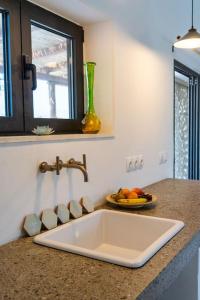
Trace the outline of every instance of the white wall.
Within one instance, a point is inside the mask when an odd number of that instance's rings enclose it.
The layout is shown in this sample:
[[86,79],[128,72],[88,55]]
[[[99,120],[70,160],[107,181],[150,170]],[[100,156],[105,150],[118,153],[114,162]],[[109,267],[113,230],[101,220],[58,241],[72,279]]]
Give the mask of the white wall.
[[[19,237],[24,216],[34,212],[38,214],[45,208],[53,208],[59,203],[65,203],[72,199],[79,200],[83,194],[96,203],[102,201],[105,195],[122,186],[143,186],[167,177],[172,177],[173,147],[173,55],[171,51],[171,44],[181,26],[172,26],[169,33],[171,10],[159,5],[159,0],[151,2],[158,5],[160,10],[154,11],[154,6],[146,7],[149,1],[127,1],[107,1],[110,5],[106,12],[116,11],[116,3],[127,4],[127,8],[118,12],[118,16],[110,16],[115,24],[107,22],[86,26],[86,58],[98,61],[96,72],[96,103],[97,112],[104,117],[108,125],[114,119],[115,139],[85,140],[80,141],[8,144],[0,145],[0,171],[1,185],[0,208],[0,243],[5,243]],[[37,169],[40,162],[44,160],[54,163],[56,155],[60,155],[61,159],[66,160],[72,157],[80,160],[82,153],[86,153],[88,161],[89,183],[84,183],[82,175],[78,170],[63,171],[59,177],[52,173],[40,174]],[[133,154],[143,154],[145,162],[144,169],[131,173],[125,173],[125,157]],[[158,165],[158,152],[166,149],[169,158],[166,165]],[[92,44],[96,37],[98,45],[93,52]],[[113,107],[110,116],[106,114],[106,101],[108,105],[108,111]],[[174,0],[168,1],[172,7]],[[101,2],[106,8],[106,0]],[[191,62],[197,61],[192,57]],[[156,36],[153,35],[156,28]],[[163,20],[168,20],[164,24]]]
[[[85,34],[84,53],[84,61],[96,61],[95,74],[95,90],[94,94],[95,104],[95,109],[99,117],[102,122],[101,130],[102,132],[111,133],[114,131],[114,54],[114,28],[111,22],[101,22],[84,27]],[[87,100],[84,107],[87,108]]]

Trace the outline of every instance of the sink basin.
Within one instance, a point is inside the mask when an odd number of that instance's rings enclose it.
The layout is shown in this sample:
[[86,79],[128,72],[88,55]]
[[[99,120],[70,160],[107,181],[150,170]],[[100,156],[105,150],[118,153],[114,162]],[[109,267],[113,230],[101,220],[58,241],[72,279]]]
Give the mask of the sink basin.
[[111,210],[101,209],[71,222],[39,235],[34,238],[34,242],[39,244],[58,249],[82,255],[104,261],[128,267],[135,268],[142,266],[165,244],[184,227],[184,223],[181,221],[141,215]]

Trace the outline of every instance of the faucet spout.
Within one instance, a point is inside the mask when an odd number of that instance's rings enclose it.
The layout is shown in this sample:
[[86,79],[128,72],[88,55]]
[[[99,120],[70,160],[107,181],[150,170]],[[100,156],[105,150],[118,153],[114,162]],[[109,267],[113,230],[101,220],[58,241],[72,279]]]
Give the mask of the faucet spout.
[[79,169],[83,174],[84,178],[84,182],[88,182],[88,175],[86,163],[86,156],[87,155],[83,154],[83,163],[75,160],[73,158],[71,159],[65,164],[63,166],[67,168],[72,168]]
[[71,168],[78,169],[83,173],[84,178],[84,182],[88,182],[88,174],[84,166],[80,165],[81,164],[76,164],[76,161],[72,162],[69,161],[66,166],[67,168]]

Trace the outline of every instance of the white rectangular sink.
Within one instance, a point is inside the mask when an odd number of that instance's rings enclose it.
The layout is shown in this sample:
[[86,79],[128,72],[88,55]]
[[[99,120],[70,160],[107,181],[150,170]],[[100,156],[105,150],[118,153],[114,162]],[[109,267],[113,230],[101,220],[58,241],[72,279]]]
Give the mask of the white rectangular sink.
[[175,220],[153,217],[111,210],[101,209],[71,222],[39,235],[34,238],[34,242],[50,247],[82,255],[104,261],[128,267],[135,268],[142,266],[165,244],[184,227],[184,222]]

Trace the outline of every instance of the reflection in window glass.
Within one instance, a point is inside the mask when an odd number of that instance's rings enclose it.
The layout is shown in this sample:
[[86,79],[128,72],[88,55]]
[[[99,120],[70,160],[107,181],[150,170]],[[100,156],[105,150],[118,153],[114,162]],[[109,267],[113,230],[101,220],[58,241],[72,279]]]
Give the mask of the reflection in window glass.
[[[63,85],[56,85],[55,88],[56,105],[56,109],[57,117],[63,119],[66,117],[64,116],[69,116],[68,93],[68,87]],[[67,98],[67,102],[66,100]]]
[[6,115],[6,105],[5,92],[4,75],[4,61],[3,44],[3,29],[2,31],[3,25],[3,17],[1,12],[0,15],[0,115],[1,117],[5,117]]
[[34,115],[38,117],[36,118],[49,118],[50,116],[49,96],[49,91],[48,82],[44,80],[38,80],[37,83],[37,88],[34,93],[34,99],[37,101],[34,101]]
[[57,118],[68,119],[72,118],[70,111],[71,101],[72,101],[71,96],[71,67],[72,43],[71,39],[65,37],[46,30],[35,25],[31,25],[32,41],[32,54],[33,64],[35,64],[37,69],[37,82],[38,86],[36,91],[33,94],[34,118]]

